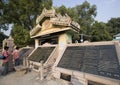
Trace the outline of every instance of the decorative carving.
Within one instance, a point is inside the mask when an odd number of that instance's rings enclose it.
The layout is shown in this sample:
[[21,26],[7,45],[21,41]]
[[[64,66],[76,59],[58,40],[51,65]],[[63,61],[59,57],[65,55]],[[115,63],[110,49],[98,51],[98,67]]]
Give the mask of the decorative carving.
[[64,16],[63,16],[59,14],[57,14],[55,18],[51,18],[50,20],[53,24],[57,25],[70,26],[71,19],[67,14]]
[[[36,35],[34,34],[38,32],[40,28],[42,28],[41,31],[44,31],[45,30],[45,32],[49,32],[47,31],[46,30],[50,30],[51,28],[55,28],[54,25],[58,26],[59,29],[59,25],[60,26],[65,29],[68,29],[65,27],[68,27],[74,31],[79,32],[80,27],[78,23],[71,20],[71,19],[66,13],[63,17],[61,14],[58,14],[56,13],[54,8],[50,9],[52,10],[46,10],[48,9],[44,8],[40,16],[37,17],[36,21],[36,25],[30,32],[30,34],[31,36]],[[57,28],[56,30],[58,30]],[[40,26],[41,25],[43,26]]]
[[55,9],[53,8],[50,10],[46,10],[48,9],[44,8],[40,16],[38,16],[36,20],[36,24],[40,24],[38,23],[45,17],[54,17],[55,15]]
[[41,27],[38,23],[30,32],[30,34],[31,36],[35,34],[38,30],[40,30]]
[[54,17],[55,15],[55,9],[53,7],[51,10],[47,10],[45,7],[42,12],[43,15],[47,17]]
[[50,20],[46,20],[42,23],[42,27],[41,31],[46,30],[50,28],[52,28],[52,22],[51,24]]
[[71,27],[76,31],[79,32],[80,26],[77,22],[72,21],[71,23]]
[[72,21],[71,24],[78,28],[80,28],[80,25],[76,22]]

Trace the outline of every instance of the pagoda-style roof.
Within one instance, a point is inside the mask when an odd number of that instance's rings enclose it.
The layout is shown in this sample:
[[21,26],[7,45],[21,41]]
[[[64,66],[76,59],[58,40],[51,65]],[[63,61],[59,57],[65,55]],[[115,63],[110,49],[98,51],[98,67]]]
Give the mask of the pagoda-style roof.
[[36,25],[30,32],[31,39],[32,38],[39,37],[44,35],[58,32],[71,30],[72,31],[79,32],[80,27],[78,23],[71,20],[71,19],[66,13],[63,17],[61,14],[58,14],[56,13],[54,8],[53,8],[50,10],[48,10],[44,8],[40,16],[37,17],[36,21]]

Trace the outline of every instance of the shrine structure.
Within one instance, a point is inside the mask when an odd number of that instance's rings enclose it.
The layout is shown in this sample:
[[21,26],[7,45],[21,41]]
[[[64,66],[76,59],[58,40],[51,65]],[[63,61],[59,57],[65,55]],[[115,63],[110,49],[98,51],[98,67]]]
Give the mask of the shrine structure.
[[30,31],[30,35],[32,39],[33,37],[35,41],[35,48],[30,54],[28,58],[28,66],[37,72],[40,73],[41,79],[48,78],[57,78],[65,80],[72,83],[72,85],[120,85],[120,52],[119,54],[120,48],[120,43],[115,41],[99,42],[94,42],[72,43],[72,37],[74,33],[79,33],[80,25],[76,22],[72,21],[72,20],[66,13],[65,15],[57,14],[54,8],[50,9],[52,10],[43,9],[42,13],[37,18],[35,27]]

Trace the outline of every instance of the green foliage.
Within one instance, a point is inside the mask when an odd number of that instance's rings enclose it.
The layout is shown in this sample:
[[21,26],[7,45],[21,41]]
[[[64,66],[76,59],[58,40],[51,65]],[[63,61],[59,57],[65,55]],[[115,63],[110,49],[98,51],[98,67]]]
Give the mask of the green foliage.
[[[15,0],[7,0],[7,2],[3,0],[1,1],[0,2],[0,27],[3,28],[4,26],[4,28],[6,27],[7,28],[8,25],[12,23],[12,24],[16,24],[16,22],[19,26],[20,25],[24,28],[29,30],[33,28],[35,24],[35,22],[37,15],[41,13],[43,8],[46,7],[46,8],[50,8],[52,5],[52,0],[17,0],[19,1]],[[6,30],[8,29],[4,29]]]
[[[63,14],[61,15],[65,15],[67,13],[72,19],[73,20],[79,23],[81,28],[80,29],[80,33],[90,36],[91,36],[91,41],[103,41],[112,40],[113,35],[120,33],[120,18],[111,18],[106,24],[101,22],[95,22],[94,18],[96,17],[97,13],[97,9],[96,5],[90,5],[90,3],[86,1],[81,4],[71,8],[66,8],[64,5],[58,8],[56,8],[57,12]],[[74,39],[75,41],[78,37],[79,38],[77,34],[75,34]]]
[[21,26],[19,25],[15,25],[12,30],[11,33],[11,34],[14,39],[14,43],[18,46],[22,47],[28,45],[30,40],[29,31],[25,29]]
[[117,34],[120,33],[120,17],[116,18],[112,18],[106,23],[107,27],[107,30],[111,35],[112,36]]
[[[1,0],[0,3],[0,29],[7,30],[9,24],[13,24],[14,26],[11,34],[12,34],[13,37],[15,41],[16,46],[17,45],[24,46],[30,42],[29,35],[29,30],[31,30],[35,25],[36,19],[38,15],[40,15],[44,7],[48,9],[50,9],[52,5],[52,0]],[[66,8],[64,5],[60,7],[56,7],[57,14],[58,13],[62,13],[60,14],[64,15],[67,13],[72,19],[73,20],[79,23],[81,28],[80,29],[80,33],[91,36],[91,41],[96,41],[111,40],[113,35],[120,33],[120,18],[111,18],[106,24],[101,22],[95,22],[94,18],[96,17],[97,13],[97,9],[96,5],[92,5],[88,2],[86,1],[81,4],[71,8]],[[79,38],[79,36],[75,34],[74,39],[75,37],[75,40]]]
[[81,26],[81,33],[89,35],[90,34],[90,30],[91,26],[94,21],[94,19],[97,13],[96,10],[96,5],[90,5],[90,2],[89,4],[86,0],[82,5],[79,5],[74,8],[74,9],[76,13],[78,18],[77,21]]
[[8,20],[4,19],[3,15],[2,17],[3,14],[3,7],[6,7],[4,3],[3,5],[3,1],[5,0],[0,0],[0,32],[1,30],[1,29],[6,31],[7,29],[8,31],[8,25],[9,27],[8,23],[5,22]]
[[80,5],[78,5],[74,7],[70,8],[66,8],[65,6],[62,6],[58,8],[56,8],[58,13],[61,13],[63,15],[67,13],[72,19],[73,20],[79,23],[81,28],[80,29],[80,33],[84,34],[89,35],[91,34],[91,30],[92,24],[93,24],[95,20],[93,19],[95,18],[97,13],[96,10],[96,5],[90,5],[90,3],[86,1],[84,2]]
[[60,15],[65,15],[67,13],[68,9],[63,5],[58,8],[56,8],[56,12],[62,14]]
[[43,8],[45,7],[47,8],[51,8],[52,4],[52,0],[17,0],[19,1],[15,0],[8,0],[8,1],[7,5],[4,1],[4,3],[2,3],[3,7],[2,12],[3,12],[1,16],[3,19],[8,20],[4,22],[7,23],[11,23],[16,24],[16,23],[21,26],[25,29],[28,29],[29,30],[33,28],[35,24],[35,22],[37,15],[41,13]]
[[93,25],[91,29],[91,34],[92,38],[91,41],[105,41],[113,39],[112,38],[106,29],[107,29],[107,28],[106,24],[102,22],[98,22],[96,21]]
[[1,0],[0,3],[0,29],[8,30],[6,29],[8,29],[8,25],[11,24],[16,25],[13,28],[12,33],[11,33],[15,41],[16,46],[17,45],[19,45],[23,46],[27,44],[28,41],[29,43],[30,37],[28,35],[29,30],[31,30],[36,24],[36,19],[38,15],[40,15],[44,7],[48,9],[50,9],[52,5],[52,0]]

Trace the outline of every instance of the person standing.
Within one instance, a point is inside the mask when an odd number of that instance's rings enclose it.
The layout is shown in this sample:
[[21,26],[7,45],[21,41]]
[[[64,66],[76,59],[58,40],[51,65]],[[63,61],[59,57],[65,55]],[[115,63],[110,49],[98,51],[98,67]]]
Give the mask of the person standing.
[[12,52],[12,55],[14,60],[15,66],[18,66],[20,64],[19,53],[19,47],[17,45],[16,49]]
[[2,50],[2,55],[6,58],[4,59],[3,60],[3,64],[2,65],[4,69],[3,70],[2,75],[6,75],[8,72],[8,59],[9,61],[8,57],[9,57],[8,51],[9,47],[7,46],[5,46],[3,52]]

